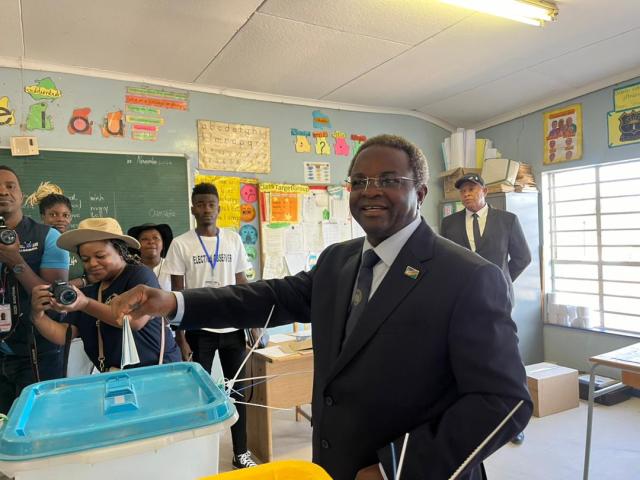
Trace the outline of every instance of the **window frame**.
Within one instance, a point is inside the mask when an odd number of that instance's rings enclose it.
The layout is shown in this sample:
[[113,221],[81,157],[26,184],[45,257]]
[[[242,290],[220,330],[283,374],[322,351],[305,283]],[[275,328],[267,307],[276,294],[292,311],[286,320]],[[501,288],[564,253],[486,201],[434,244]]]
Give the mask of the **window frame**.
[[[604,279],[604,269],[608,266],[628,266],[640,268],[640,259],[624,261],[603,260],[604,249],[608,247],[633,247],[640,248],[640,226],[631,228],[602,228],[602,219],[609,215],[624,214],[640,214],[640,206],[623,211],[614,211],[602,212],[602,199],[640,197],[640,192],[601,196],[601,188],[603,184],[632,180],[640,180],[640,176],[635,177],[601,180],[601,169],[625,163],[634,163],[640,165],[640,159],[636,158],[618,162],[611,162],[570,169],[558,169],[542,172],[542,229],[545,287],[545,298],[548,298],[547,294],[558,294],[597,295],[598,310],[591,310],[590,316],[591,326],[573,326],[571,327],[620,334],[640,335],[640,313],[629,313],[605,309],[605,299],[609,297],[630,299],[640,301],[640,296],[620,295],[605,293],[605,284],[609,282],[637,285],[640,292],[640,277],[636,280]],[[557,259],[558,247],[567,247],[567,245],[557,245],[557,235],[566,232],[584,232],[591,235],[595,232],[596,244],[585,244],[578,247],[595,248],[597,253],[596,260],[564,259]],[[593,213],[557,216],[558,205],[569,202],[595,200],[595,209]],[[574,292],[556,289],[556,280],[582,280],[595,281],[597,285],[597,293]],[[588,265],[596,267],[597,277],[587,277],[556,275],[555,271],[558,265]],[[639,231],[639,240],[630,244],[611,244],[603,245],[603,232],[624,231]],[[559,189],[566,187],[578,187],[594,184],[594,197],[556,200],[555,197]],[[595,215],[595,228],[571,229],[566,230],[558,229],[557,220],[564,217],[591,217]],[[594,173],[593,180],[557,185],[558,175],[574,171],[591,169]],[[606,320],[606,314],[621,315],[634,319],[638,326],[631,330],[612,327]],[[545,323],[548,323],[547,311],[545,311]],[[545,301],[547,307],[549,302]]]

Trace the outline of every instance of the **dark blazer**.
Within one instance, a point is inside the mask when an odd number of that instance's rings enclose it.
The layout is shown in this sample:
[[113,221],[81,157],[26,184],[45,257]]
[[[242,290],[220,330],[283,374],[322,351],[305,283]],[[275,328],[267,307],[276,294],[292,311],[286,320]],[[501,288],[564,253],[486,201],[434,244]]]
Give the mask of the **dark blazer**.
[[[510,316],[511,309],[504,277],[496,266],[433,233],[424,221],[406,243],[367,306],[358,324],[341,349],[347,311],[361,257],[363,238],[332,245],[321,254],[314,270],[283,278],[223,288],[184,290],[185,312],[181,328],[224,327],[262,327],[273,304],[275,308],[270,327],[293,322],[311,322],[314,350],[313,429],[313,459],[336,480],[353,480],[358,469],[382,461],[388,478],[392,479],[391,441],[398,457],[405,432],[410,432],[402,474],[403,479],[447,479],[520,400],[525,401],[512,419],[493,438],[459,478],[476,480],[482,478],[482,460],[523,429],[530,418],[532,406],[526,385],[526,377],[517,346],[516,328]],[[404,273],[409,265],[420,272],[415,280]]]
[[[501,268],[508,283],[511,300],[514,304],[513,282],[531,262],[531,254],[520,224],[516,215],[510,212],[489,207],[485,226],[480,243],[476,247],[476,253]],[[442,221],[440,235],[470,250],[470,246],[466,230],[466,209],[445,217]]]

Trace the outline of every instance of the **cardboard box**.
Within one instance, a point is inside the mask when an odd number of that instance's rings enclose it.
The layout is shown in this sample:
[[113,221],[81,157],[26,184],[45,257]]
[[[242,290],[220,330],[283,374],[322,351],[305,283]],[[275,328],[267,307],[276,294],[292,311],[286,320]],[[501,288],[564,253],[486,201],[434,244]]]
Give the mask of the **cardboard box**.
[[570,409],[578,407],[579,401],[578,371],[570,368],[564,367],[550,363],[545,362],[526,366],[527,383],[534,405],[533,415],[537,417],[542,417]]
[[439,177],[443,179],[443,192],[445,200],[459,200],[459,193],[455,186],[455,182],[465,174],[473,173],[480,174],[483,169],[475,168],[464,168],[460,167],[458,168],[448,170],[440,174]]

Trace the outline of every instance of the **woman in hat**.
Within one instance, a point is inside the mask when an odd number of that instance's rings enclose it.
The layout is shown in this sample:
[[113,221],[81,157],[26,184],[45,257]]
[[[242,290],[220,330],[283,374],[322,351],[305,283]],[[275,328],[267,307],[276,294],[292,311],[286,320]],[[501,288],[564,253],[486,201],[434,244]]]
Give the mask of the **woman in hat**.
[[[74,288],[78,298],[69,305],[63,305],[56,300],[46,284],[35,287],[32,293],[32,321],[42,335],[51,341],[61,345],[65,345],[67,326],[71,325],[71,336],[82,338],[85,351],[94,364],[101,372],[120,367],[122,356],[122,326],[112,314],[108,304],[116,296],[140,284],[158,288],[158,281],[154,274],[129,253],[128,247],[139,249],[140,245],[136,239],[123,234],[119,223],[114,218],[91,218],[81,221],[77,230],[65,232],[57,241],[59,247],[79,254],[86,271],[97,282],[80,290]],[[132,332],[140,359],[139,366],[180,361],[180,353],[172,336],[162,322],[162,318],[156,317],[140,330]],[[49,318],[45,311],[52,308],[61,312],[68,312],[60,324]]]
[[139,241],[141,262],[148,267],[153,270],[157,277],[161,288],[167,291],[171,291],[171,278],[169,274],[163,270],[164,261],[170,244],[173,238],[171,227],[167,224],[159,224],[147,223],[142,225],[132,227],[128,230],[127,234]]

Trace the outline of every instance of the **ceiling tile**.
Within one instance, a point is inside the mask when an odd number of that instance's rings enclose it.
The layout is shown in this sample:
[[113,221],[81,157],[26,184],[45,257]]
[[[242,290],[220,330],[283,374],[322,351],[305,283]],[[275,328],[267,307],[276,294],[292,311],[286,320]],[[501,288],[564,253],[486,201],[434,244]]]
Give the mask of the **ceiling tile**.
[[19,58],[22,54],[22,50],[20,38],[19,0],[3,0],[0,4],[0,30],[2,33],[2,39],[0,42],[0,56],[9,57],[14,57]]
[[227,86],[238,89],[279,94],[298,97],[317,98],[380,63],[404,51],[407,47],[401,44],[343,32],[261,14],[256,14],[202,75],[198,82]]
[[222,0],[135,0],[112,0],[108,2],[90,2],[74,0],[59,0],[44,3],[40,0],[22,0],[27,57],[31,60],[109,70],[182,81],[192,81],[246,21],[261,2],[257,0],[236,0],[229,2]]
[[601,42],[596,43],[567,54],[539,64],[529,69],[536,73],[560,80],[571,86],[580,87],[631,69],[640,66],[640,55],[636,47],[640,42],[640,28],[628,32]]
[[[392,106],[397,108],[420,109],[424,106],[475,88],[561,55],[640,25],[640,3],[636,0],[622,0],[610,11],[606,22],[601,22],[602,4],[599,0],[565,1],[560,7],[560,18],[558,22],[548,24],[543,28],[537,28],[487,15],[477,14],[458,23],[435,37],[356,79],[328,95],[325,99],[343,102]],[[596,73],[599,69],[598,62],[592,60],[586,65]],[[380,90],[380,85],[385,85],[384,94]]]
[[384,0],[324,0],[320,2],[303,2],[299,0],[269,0],[260,8],[259,12],[280,17],[358,34],[414,45],[472,14],[466,10],[443,4],[438,0],[406,1],[401,3]]
[[485,119],[492,118],[505,113],[516,110],[520,107],[557,95],[566,90],[567,86],[563,82],[528,71],[522,71],[460,94],[429,105],[419,110],[425,113],[440,118],[454,125],[461,127],[472,127]]

